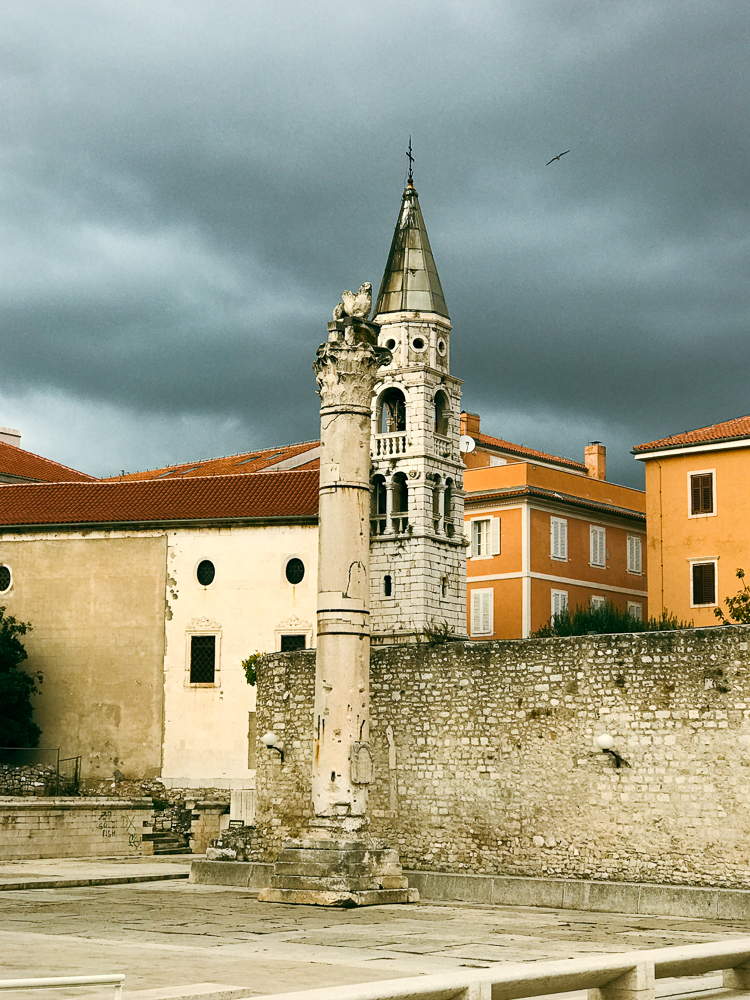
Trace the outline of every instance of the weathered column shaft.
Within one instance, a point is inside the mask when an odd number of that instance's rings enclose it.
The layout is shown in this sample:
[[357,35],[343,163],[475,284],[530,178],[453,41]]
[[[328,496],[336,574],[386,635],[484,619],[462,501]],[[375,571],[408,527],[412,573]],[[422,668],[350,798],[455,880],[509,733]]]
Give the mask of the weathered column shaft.
[[367,788],[372,776],[369,749],[369,601],[370,433],[371,399],[379,368],[389,360],[389,352],[377,346],[377,327],[355,316],[329,322],[329,341],[319,347],[315,368],[321,399],[321,435],[318,586],[318,623],[312,783],[313,807],[317,817],[344,820],[348,817],[365,817],[367,802]]

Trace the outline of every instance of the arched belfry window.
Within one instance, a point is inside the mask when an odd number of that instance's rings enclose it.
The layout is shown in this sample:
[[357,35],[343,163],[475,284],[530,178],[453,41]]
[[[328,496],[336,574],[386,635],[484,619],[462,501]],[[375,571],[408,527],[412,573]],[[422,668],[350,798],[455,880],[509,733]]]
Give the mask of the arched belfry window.
[[404,394],[400,389],[392,387],[385,390],[379,399],[377,411],[377,433],[392,433],[406,430],[406,402]]
[[447,437],[449,432],[450,403],[446,393],[440,390],[435,394],[434,409],[434,432],[439,435]]

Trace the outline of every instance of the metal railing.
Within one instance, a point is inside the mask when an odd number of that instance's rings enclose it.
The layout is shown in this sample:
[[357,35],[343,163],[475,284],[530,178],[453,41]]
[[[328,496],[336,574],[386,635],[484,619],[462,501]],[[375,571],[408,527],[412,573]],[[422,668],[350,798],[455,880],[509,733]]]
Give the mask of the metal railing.
[[114,974],[110,975],[36,978],[9,980],[0,980],[0,992],[23,990],[30,990],[112,985],[114,992],[114,1000],[122,1000],[122,985],[125,978],[124,974]]
[[[482,970],[452,971],[438,974],[256,997],[252,1000],[396,1000],[508,1000],[589,990],[589,1000],[654,1000],[656,980],[702,975],[721,970],[725,988],[746,991],[750,990],[750,937],[741,939],[651,950],[539,962],[499,963]],[[690,993],[700,987],[691,984]]]

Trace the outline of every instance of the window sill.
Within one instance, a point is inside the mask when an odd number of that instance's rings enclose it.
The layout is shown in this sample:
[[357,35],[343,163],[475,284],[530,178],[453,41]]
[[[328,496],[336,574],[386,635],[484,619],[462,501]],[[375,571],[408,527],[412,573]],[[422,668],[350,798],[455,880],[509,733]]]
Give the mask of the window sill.
[[212,689],[221,687],[218,682],[193,682],[187,681],[185,687],[203,689],[208,688]]
[[717,516],[717,510],[712,512],[694,513],[689,513],[688,516],[689,519],[701,519],[706,518],[713,517]]

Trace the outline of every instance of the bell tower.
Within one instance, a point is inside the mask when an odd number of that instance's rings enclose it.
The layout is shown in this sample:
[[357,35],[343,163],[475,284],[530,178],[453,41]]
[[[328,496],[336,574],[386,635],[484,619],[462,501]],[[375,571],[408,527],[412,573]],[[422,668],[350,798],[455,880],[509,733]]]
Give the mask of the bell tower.
[[466,635],[466,558],[463,522],[463,464],[459,453],[461,381],[450,374],[450,320],[413,180],[410,161],[409,175],[372,321],[381,327],[377,343],[391,351],[393,361],[382,369],[374,390],[371,444],[371,643],[376,644],[415,642],[426,627],[447,623],[459,637]]

